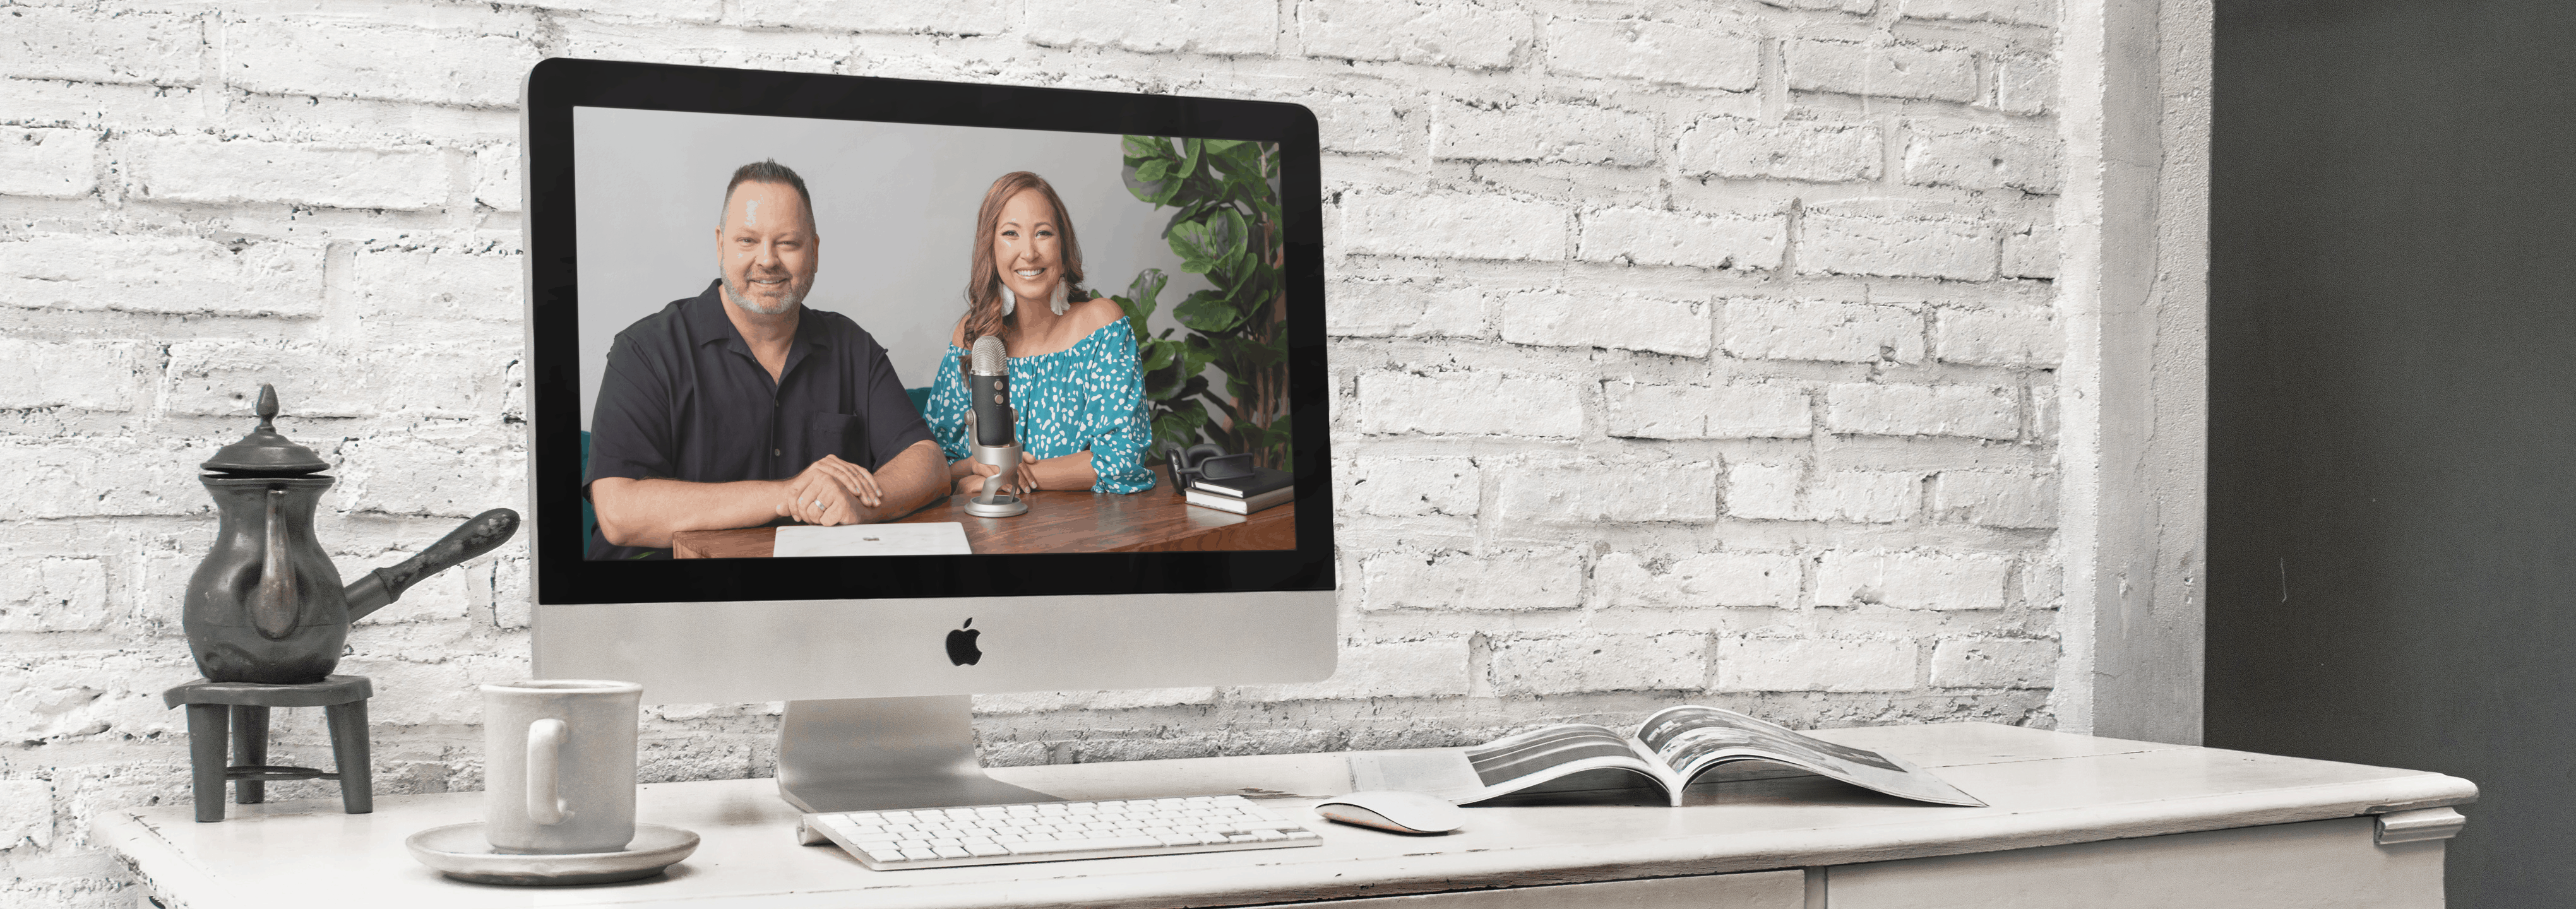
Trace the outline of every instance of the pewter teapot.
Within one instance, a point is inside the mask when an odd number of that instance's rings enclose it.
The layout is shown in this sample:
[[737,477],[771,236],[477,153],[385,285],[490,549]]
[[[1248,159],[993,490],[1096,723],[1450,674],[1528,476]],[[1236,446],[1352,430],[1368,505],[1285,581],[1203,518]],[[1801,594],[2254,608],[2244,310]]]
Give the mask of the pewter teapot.
[[318,473],[330,466],[310,449],[285,438],[272,425],[279,408],[273,387],[263,384],[255,412],[261,420],[256,430],[203,463],[201,481],[216,502],[220,522],[215,546],[193,575],[185,595],[182,627],[200,671],[210,681],[294,684],[322,681],[336,667],[351,622],[396,600],[418,580],[495,548],[513,535],[521,518],[513,510],[495,509],[477,516],[409,560],[373,571],[344,588],[334,564],[314,536],[314,516],[320,495],[337,481]]

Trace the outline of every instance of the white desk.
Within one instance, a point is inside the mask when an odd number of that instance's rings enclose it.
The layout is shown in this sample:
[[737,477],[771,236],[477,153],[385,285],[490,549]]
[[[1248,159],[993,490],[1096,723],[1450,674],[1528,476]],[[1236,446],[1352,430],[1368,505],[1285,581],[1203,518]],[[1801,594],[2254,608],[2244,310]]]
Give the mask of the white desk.
[[[2440,907],[2443,840],[2459,829],[2446,807],[2475,800],[2472,783],[2440,774],[2077,736],[1986,724],[1824,730],[1819,737],[1903,754],[1993,804],[1981,809],[1915,805],[1810,776],[1696,786],[1688,806],[1576,804],[1472,809],[1466,831],[1416,839],[1315,821],[1327,844],[1311,848],[889,872],[869,871],[837,848],[794,846],[795,816],[765,779],[644,785],[638,818],[700,832],[701,850],[661,879],[583,888],[509,888],[455,883],[412,861],[401,842],[416,830],[478,818],[481,793],[378,797],[374,815],[341,815],[336,801],[237,806],[225,823],[196,824],[187,805],[105,813],[93,834],[124,854],[163,905],[216,909],[335,905],[376,909],[697,904],[752,907],[1245,906],[1336,899],[1335,909],[1574,906],[1884,909],[2059,907]],[[1296,811],[1349,787],[1344,756],[1321,754],[995,769],[996,778],[1069,798],[1094,799],[1242,792]]]

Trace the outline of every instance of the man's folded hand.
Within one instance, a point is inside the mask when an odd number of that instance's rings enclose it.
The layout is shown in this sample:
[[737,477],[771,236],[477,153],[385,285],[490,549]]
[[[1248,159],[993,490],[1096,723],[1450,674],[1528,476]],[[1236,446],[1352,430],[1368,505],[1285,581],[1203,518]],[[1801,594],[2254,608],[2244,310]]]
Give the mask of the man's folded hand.
[[883,503],[883,493],[872,472],[831,455],[825,455],[788,482],[786,498],[777,506],[777,513],[808,524],[827,526],[860,522],[861,508],[875,508]]

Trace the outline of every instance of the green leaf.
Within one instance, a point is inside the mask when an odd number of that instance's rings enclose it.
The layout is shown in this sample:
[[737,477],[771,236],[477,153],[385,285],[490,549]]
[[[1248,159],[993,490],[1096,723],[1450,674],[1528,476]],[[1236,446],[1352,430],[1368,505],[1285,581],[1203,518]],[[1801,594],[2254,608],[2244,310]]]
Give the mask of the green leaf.
[[1208,151],[1222,153],[1253,143],[1243,140],[1211,140],[1199,140]]
[[1206,289],[1194,292],[1172,310],[1174,318],[1193,330],[1210,333],[1227,331],[1242,321],[1243,313],[1218,289]]
[[1198,139],[1186,139],[1181,142],[1182,150],[1179,166],[1170,171],[1173,176],[1186,179],[1197,175],[1202,158],[1203,141]]
[[1139,182],[1158,183],[1165,179],[1170,170],[1170,161],[1158,158],[1144,161],[1135,167],[1135,177]]
[[[1250,264],[1246,260],[1247,247],[1250,234],[1249,225],[1237,210],[1230,206],[1220,209],[1224,247],[1221,260],[1237,264],[1236,271],[1244,264]],[[1210,226],[1213,231],[1218,222],[1211,221]]]
[[[1178,185],[1180,181],[1167,179],[1155,180],[1140,179],[1139,165],[1130,165],[1122,169],[1122,179],[1129,192],[1140,200],[1160,205]],[[1162,159],[1151,159],[1144,163],[1160,163]]]
[[1146,340],[1139,344],[1140,356],[1140,369],[1147,371],[1159,370],[1171,365],[1179,356],[1179,345],[1170,342],[1158,340]]
[[[1128,288],[1129,294],[1138,301],[1143,315],[1150,316],[1158,307],[1157,296],[1168,282],[1168,276],[1158,268],[1147,268],[1139,272]],[[1142,317],[1138,317],[1139,323],[1143,321]]]

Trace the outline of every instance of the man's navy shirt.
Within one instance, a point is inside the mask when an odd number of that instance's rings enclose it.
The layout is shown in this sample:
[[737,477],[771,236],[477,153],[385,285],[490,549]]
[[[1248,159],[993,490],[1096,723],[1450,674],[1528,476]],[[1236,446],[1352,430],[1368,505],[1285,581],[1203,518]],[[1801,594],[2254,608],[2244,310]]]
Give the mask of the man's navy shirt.
[[[880,345],[851,319],[838,313],[804,308],[779,378],[774,382],[727,315],[718,280],[696,297],[678,300],[621,331],[611,345],[595,406],[584,495],[592,482],[603,477],[662,478],[707,483],[789,479],[829,454],[874,472],[915,442],[933,438]],[[666,554],[665,550],[615,546],[594,534],[588,557],[617,559]]]

